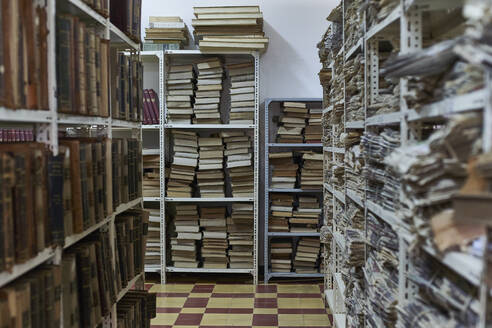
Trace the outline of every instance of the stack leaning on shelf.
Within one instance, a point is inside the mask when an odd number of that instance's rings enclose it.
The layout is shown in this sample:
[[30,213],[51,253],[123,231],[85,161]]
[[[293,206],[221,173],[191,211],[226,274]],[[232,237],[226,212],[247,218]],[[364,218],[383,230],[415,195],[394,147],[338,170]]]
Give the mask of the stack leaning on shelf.
[[149,27],[145,29],[146,34],[145,39],[146,43],[167,44],[176,44],[181,49],[187,46],[189,42],[189,32],[187,26],[180,17],[149,16]]
[[253,62],[245,62],[243,63],[226,65],[228,74],[231,81],[230,94],[231,108],[229,116],[229,124],[254,124],[255,100],[255,66]]
[[195,83],[196,83],[193,65],[189,64],[187,65],[170,65],[166,81],[166,96],[167,118],[169,123],[181,123],[190,124],[193,113],[192,105],[193,106],[195,91]]
[[200,197],[205,198],[213,197],[216,198],[220,198],[225,197],[225,192],[224,188],[225,186],[223,164],[223,155],[224,151],[223,140],[220,136],[214,136],[210,137],[198,137],[199,153],[199,159],[197,175],[197,185],[200,193]]
[[214,57],[198,62],[196,65],[198,69],[197,86],[198,89],[195,95],[195,102],[193,108],[194,117],[193,122],[195,124],[222,124],[220,113],[221,93],[223,86],[223,80],[224,72],[222,63],[220,58]]
[[166,186],[166,193],[167,197],[193,197],[193,184],[195,177],[195,170],[198,165],[198,137],[195,132],[179,131],[173,131],[172,137],[173,139],[173,150],[174,154],[169,177]]
[[228,253],[230,262],[229,267],[233,269],[253,269],[254,231],[254,205],[251,203],[234,203],[232,206],[232,211],[231,216],[227,218],[227,230],[229,237],[229,244],[231,248]]
[[160,168],[160,160],[158,155],[147,155],[143,157],[143,170],[144,168],[143,177],[143,197],[160,197],[160,176],[159,172]]
[[290,194],[278,193],[271,193],[269,197],[270,201],[269,232],[290,232],[289,221],[292,216],[294,205],[294,196]]
[[303,134],[304,136],[304,129],[306,126],[306,120],[309,116],[307,107],[305,103],[291,102],[283,102],[282,114],[278,123],[279,125],[277,133],[277,143],[303,143],[304,141]]
[[319,273],[319,267],[318,267],[320,255],[320,242],[319,238],[304,237],[299,239],[296,250],[296,254],[294,259],[293,268],[297,274],[313,273]]
[[228,268],[228,257],[227,251],[229,247],[226,223],[226,207],[219,207],[215,208],[211,207],[200,207],[200,226],[202,229],[203,236],[201,252],[201,256],[204,268]]
[[271,188],[276,189],[292,189],[296,188],[297,174],[300,165],[293,162],[294,156],[293,152],[280,152],[278,153],[269,153],[269,162],[271,166],[273,166],[271,181]]
[[300,177],[300,185],[301,189],[306,190],[321,190],[323,186],[323,153],[307,152],[302,153],[302,167]]
[[265,36],[263,30],[263,16],[260,10],[259,6],[230,6],[226,7],[194,7],[194,14],[196,18],[192,20],[194,31],[195,40],[199,41],[199,46],[201,50],[206,51],[230,50],[249,51],[257,50],[262,52],[266,51],[269,40]]
[[252,198],[254,193],[254,186],[253,179],[254,173],[252,159],[252,145],[251,138],[243,132],[220,132],[226,145],[225,155],[227,160],[226,164],[227,170],[230,180],[232,197],[248,197]]
[[319,203],[317,198],[315,197],[300,196],[298,201],[298,205],[297,209],[293,211],[292,216],[289,220],[290,227],[290,231],[295,232],[319,232],[320,217],[322,210]]
[[270,252],[271,260],[270,258],[271,266],[271,272],[291,272],[292,268],[292,251],[293,253],[292,239],[272,239],[270,243]]
[[197,268],[199,264],[197,257],[197,246],[196,241],[202,239],[202,232],[200,232],[198,209],[196,205],[188,205],[178,204],[176,207],[176,212],[174,218],[175,233],[177,233],[176,237],[171,237],[171,259],[175,267],[188,268]]

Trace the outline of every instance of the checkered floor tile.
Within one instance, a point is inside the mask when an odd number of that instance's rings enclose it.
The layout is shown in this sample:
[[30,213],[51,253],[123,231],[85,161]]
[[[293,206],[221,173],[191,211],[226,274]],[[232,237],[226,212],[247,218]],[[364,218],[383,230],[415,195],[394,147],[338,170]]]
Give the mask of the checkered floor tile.
[[331,327],[332,316],[325,307],[321,294],[322,286],[315,284],[274,284],[264,285],[224,284],[172,284],[160,285],[147,284],[146,287],[152,292],[157,293],[157,317],[151,321],[152,328],[185,327],[200,327],[204,328],[229,327],[290,327]]

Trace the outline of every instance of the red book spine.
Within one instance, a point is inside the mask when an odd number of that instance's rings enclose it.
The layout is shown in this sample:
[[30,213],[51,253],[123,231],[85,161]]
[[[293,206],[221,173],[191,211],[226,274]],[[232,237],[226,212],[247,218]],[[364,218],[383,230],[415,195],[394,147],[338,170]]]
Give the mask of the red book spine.
[[147,98],[148,110],[150,115],[149,116],[151,120],[151,124],[158,124],[158,122],[157,118],[153,109],[153,105],[152,101],[151,90],[147,89],[145,91],[145,97]]
[[156,119],[156,123],[154,124],[159,124],[159,116],[160,118],[159,111],[159,99],[157,93],[152,89],[149,91],[151,95],[151,101],[154,113]]
[[151,124],[151,120],[148,105],[148,100],[146,96],[145,95],[146,90],[144,90],[143,106],[144,106],[143,124],[147,125],[150,124]]

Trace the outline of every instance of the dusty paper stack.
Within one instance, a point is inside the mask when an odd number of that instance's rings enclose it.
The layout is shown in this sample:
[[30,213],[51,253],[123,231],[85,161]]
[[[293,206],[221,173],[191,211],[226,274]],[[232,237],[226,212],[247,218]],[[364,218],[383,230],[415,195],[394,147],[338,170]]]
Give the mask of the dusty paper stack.
[[289,219],[292,217],[294,205],[294,196],[290,194],[278,193],[271,193],[269,197],[270,203],[269,232],[289,232]]
[[322,108],[310,108],[309,110],[308,121],[307,125],[304,131],[304,139],[305,143],[321,143],[322,135],[321,119],[322,113]]
[[171,166],[170,174],[168,179],[166,192],[168,197],[193,197],[193,184],[195,176],[195,170],[198,164],[198,137],[196,133],[192,132],[174,130],[172,134],[173,150],[173,160]]
[[[368,98],[367,117],[371,117],[375,115],[385,114],[400,111],[400,79],[380,78],[378,79],[379,85],[378,94]],[[379,62],[379,67],[383,67],[388,58],[396,56],[400,50],[396,48],[390,51],[381,51],[378,58]],[[411,91],[406,97],[409,101],[416,96]],[[408,106],[412,106],[413,109],[412,103],[408,103]]]
[[377,1],[372,1],[368,3],[368,7],[366,11],[366,15],[368,20],[368,24],[369,28],[375,25],[381,21],[389,15],[401,2],[397,0],[375,0]]
[[146,34],[145,39],[145,43],[168,44],[177,44],[181,49],[187,46],[189,42],[189,32],[186,25],[180,17],[149,16],[149,27],[145,29]]
[[206,51],[229,50],[252,51],[257,50],[261,52],[266,51],[269,39],[265,37],[263,30],[263,16],[259,6],[228,6],[226,7],[194,7],[194,12],[196,19],[192,20],[194,31],[195,40],[199,40],[199,45],[200,49]]
[[159,208],[150,208],[146,206],[145,211],[149,211],[149,221],[148,226],[147,241],[145,251],[145,265],[160,265],[160,212]]
[[200,207],[200,226],[202,229],[203,237],[201,251],[201,255],[203,262],[203,268],[228,268],[228,261],[227,250],[229,246],[226,224],[226,207]]
[[307,107],[305,103],[291,102],[283,102],[282,115],[280,116],[279,125],[277,132],[277,143],[304,143],[303,133],[306,126],[306,120],[309,116]]
[[300,165],[293,162],[293,152],[280,152],[278,153],[269,153],[269,162],[271,166],[273,166],[270,188],[277,189],[293,189],[296,187],[297,173]]
[[270,251],[271,257],[270,261],[271,263],[271,272],[291,272],[292,262],[292,256],[293,248],[291,239],[272,239],[270,243]]
[[197,248],[196,241],[202,240],[202,233],[200,232],[198,210],[197,205],[188,205],[178,204],[176,207],[176,213],[174,219],[175,232],[178,233],[176,237],[171,238],[171,255],[175,267],[186,268],[194,268],[198,267],[199,262],[197,259]]
[[364,101],[363,93],[364,85],[364,72],[363,55],[360,53],[352,59],[346,61],[344,69],[344,73],[346,78],[346,82],[345,89],[347,102],[346,107],[346,119],[348,122],[364,120],[365,116],[363,103]]
[[168,123],[183,123],[190,124],[193,113],[192,107],[194,101],[195,77],[193,65],[170,65],[166,80],[166,102]]
[[224,147],[222,138],[218,136],[214,136],[210,137],[198,137],[199,152],[199,156],[197,176],[197,184],[201,198],[221,198],[225,197],[225,185],[223,165],[223,159]]
[[293,268],[296,273],[315,273],[319,272],[319,268],[320,242],[319,238],[304,237],[299,239],[296,250],[296,254],[294,259]]
[[231,81],[230,95],[231,101],[231,109],[229,115],[229,124],[254,124],[255,98],[255,70],[254,63],[250,61],[237,64],[230,64],[226,65],[227,71]]
[[232,197],[253,197],[254,191],[254,186],[253,179],[254,173],[252,159],[252,149],[251,138],[243,132],[221,132],[226,148],[224,153],[226,157],[226,166],[228,170],[228,174],[230,178]]
[[295,232],[319,232],[320,219],[322,210],[317,197],[300,196],[298,201],[298,205],[297,209],[293,211],[292,216],[289,220],[290,227],[290,231]]
[[253,254],[254,242],[253,238],[254,212],[253,204],[249,203],[236,203],[232,205],[232,212],[231,216],[227,218],[227,229],[229,236],[229,243],[231,246],[229,253],[230,268],[240,269],[248,269],[253,268]]
[[158,155],[144,155],[143,158],[143,186],[142,193],[143,197],[160,197],[160,173],[159,175],[160,167],[160,159]]
[[322,189],[323,183],[323,153],[306,152],[302,154],[302,159],[303,161],[300,178],[300,185],[301,189],[306,190],[318,190]]
[[346,184],[346,188],[356,193],[359,197],[363,198],[365,191],[365,182],[363,174],[364,159],[360,143],[360,138],[362,135],[362,133],[357,131],[351,131],[343,134],[344,141],[346,149],[344,160],[345,166]]
[[364,2],[363,0],[353,0],[348,3],[345,8],[345,18],[344,29],[345,41],[344,39],[345,52],[351,49],[362,37],[364,32],[363,28],[364,24],[364,12],[361,8]]
[[197,85],[197,90],[195,96],[195,102],[193,108],[194,117],[193,124],[222,124],[220,113],[221,94],[224,72],[222,63],[220,58],[214,57],[201,61],[196,64],[198,70]]

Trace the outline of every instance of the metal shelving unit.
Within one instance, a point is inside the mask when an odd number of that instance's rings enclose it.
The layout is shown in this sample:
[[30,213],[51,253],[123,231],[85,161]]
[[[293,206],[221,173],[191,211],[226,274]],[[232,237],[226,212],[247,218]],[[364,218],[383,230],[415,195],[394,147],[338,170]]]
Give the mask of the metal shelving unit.
[[183,129],[209,133],[224,130],[244,130],[249,131],[253,134],[254,174],[253,180],[254,186],[254,198],[245,197],[237,198],[228,197],[224,198],[185,198],[165,197],[166,186],[164,174],[162,174],[160,183],[161,189],[160,209],[161,231],[161,254],[167,254],[166,219],[166,204],[185,203],[192,203],[207,204],[218,203],[224,205],[240,202],[254,203],[253,262],[253,268],[247,269],[235,269],[177,268],[166,264],[166,256],[161,256],[161,283],[166,284],[166,272],[195,273],[208,273],[251,274],[255,285],[258,281],[258,211],[259,163],[258,159],[259,141],[258,131],[259,113],[259,80],[260,68],[259,53],[254,51],[231,51],[203,52],[199,50],[165,50],[163,62],[164,68],[173,60],[191,63],[209,56],[219,56],[224,57],[228,60],[243,59],[248,58],[253,60],[255,67],[255,105],[254,124],[172,124],[167,122],[167,105],[165,99],[166,94],[164,73],[160,75],[160,82],[164,91],[161,102],[164,106],[160,113],[160,168],[163,173],[169,156],[168,133],[174,129]]
[[[406,54],[423,48],[422,41],[425,35],[423,16],[432,11],[441,10],[451,14],[453,9],[463,6],[465,1],[445,1],[401,0],[400,4],[385,18],[370,28],[366,26],[367,22],[366,13],[362,12],[364,23],[362,27],[363,36],[352,48],[346,49],[346,36],[342,33],[342,47],[327,67],[332,70],[332,82],[336,80],[334,60],[341,57],[344,66],[347,60],[359,52],[363,55],[364,75],[363,102],[364,120],[350,122],[346,120],[348,98],[345,89],[345,77],[343,87],[344,99],[336,104],[344,104],[343,126],[336,126],[343,131],[351,130],[368,131],[388,127],[399,128],[401,145],[409,145],[421,140],[422,122],[435,122],[439,124],[446,121],[451,115],[473,111],[482,111],[484,115],[483,135],[484,151],[490,151],[492,147],[492,126],[490,122],[492,104],[490,79],[491,73],[485,70],[485,88],[424,105],[417,110],[408,107],[404,95],[408,91],[406,78],[400,78],[400,108],[398,112],[381,114],[368,117],[368,107],[375,95],[379,94],[379,53],[378,42],[385,40],[399,43],[400,54]],[[329,169],[335,161],[335,156],[345,154],[345,149],[336,148],[333,136],[334,126],[330,126],[323,130],[326,138],[332,140],[330,144],[324,144],[323,151],[325,159],[324,180],[324,194],[325,206],[332,206],[332,216],[328,216],[324,210],[324,222],[330,232],[330,241],[324,246],[325,268],[325,300],[333,314],[334,326],[339,328],[348,325],[348,315],[345,305],[346,284],[343,279],[340,262],[346,246],[345,232],[336,225],[336,206],[345,210],[346,203],[353,202],[363,210],[365,222],[369,213],[390,226],[398,236],[399,245],[398,260],[398,307],[402,307],[414,298],[417,289],[410,277],[413,272],[413,262],[410,256],[411,235],[403,226],[398,213],[384,209],[381,205],[367,199],[367,179],[363,197],[344,186],[342,190],[337,190],[331,179],[332,173]],[[487,269],[483,264],[487,262],[464,252],[453,251],[442,255],[431,246],[419,245],[419,249],[425,254],[429,255],[451,270],[465,281],[480,289],[480,300],[482,309],[480,327],[489,327],[490,322],[486,322],[485,315],[490,306],[487,296],[492,294],[492,290],[485,285],[485,278]],[[336,18],[342,27],[342,31],[346,30],[346,22],[345,11],[351,0],[341,0],[341,17]],[[324,103],[323,117],[329,118],[333,112],[333,103]],[[364,297],[368,297],[367,292],[363,292]],[[361,301],[369,305],[367,299]]]
[[322,278],[324,274],[300,274],[293,272],[270,272],[270,240],[273,238],[290,238],[297,239],[301,237],[320,237],[319,231],[315,233],[295,232],[270,232],[268,224],[269,218],[269,193],[275,193],[312,194],[318,194],[322,193],[322,189],[318,190],[309,190],[297,188],[293,189],[284,189],[270,188],[270,177],[269,152],[278,149],[283,151],[290,150],[315,150],[322,151],[322,143],[299,143],[295,144],[287,143],[278,143],[274,142],[274,131],[270,129],[271,122],[270,109],[271,104],[287,101],[297,102],[318,103],[322,102],[322,98],[265,98],[264,122],[265,126],[264,133],[265,142],[264,157],[264,163],[265,175],[264,186],[265,190],[264,199],[264,269],[264,283],[268,283],[271,278]]
[[[96,117],[57,113],[57,101],[56,92],[57,88],[56,73],[56,18],[57,12],[69,13],[77,16],[98,28],[102,36],[111,40],[110,47],[122,50],[140,51],[140,44],[134,42],[110,22],[109,18],[104,17],[80,0],[47,0],[47,26],[49,31],[48,38],[48,52],[49,110],[37,110],[11,109],[0,106],[0,122],[1,126],[20,125],[33,126],[35,133],[35,141],[47,144],[56,156],[58,152],[58,132],[67,127],[90,126],[97,126],[106,128],[108,138],[112,138],[115,133],[119,135],[130,135],[141,140],[140,123],[118,120],[114,120],[110,117]],[[111,215],[79,234],[66,236],[64,246],[51,247],[46,249],[24,263],[15,265],[11,272],[0,272],[0,288],[12,282],[40,265],[50,263],[59,264],[62,260],[64,250],[72,246],[91,233],[103,227],[108,227],[111,238],[115,236],[114,220],[115,216],[131,208],[142,205],[142,198],[138,198],[116,208]],[[116,327],[116,302],[107,317],[103,318],[103,327]],[[122,298],[137,282],[145,280],[142,272],[132,280],[118,295],[118,300]],[[63,309],[61,312],[61,327],[63,327]],[[114,243],[109,243],[114,247]]]

